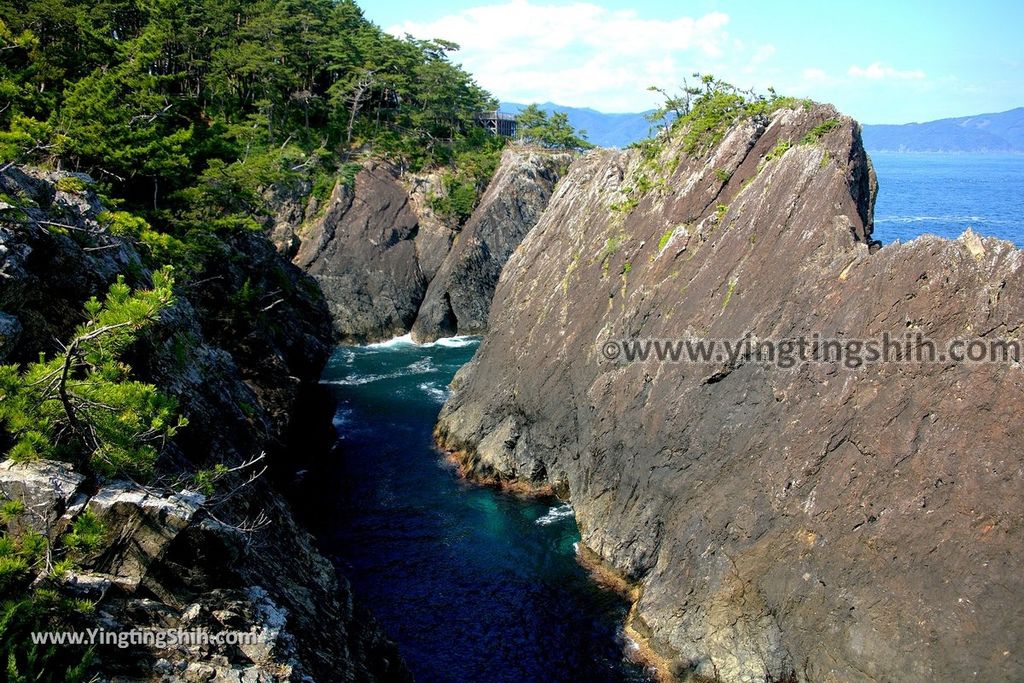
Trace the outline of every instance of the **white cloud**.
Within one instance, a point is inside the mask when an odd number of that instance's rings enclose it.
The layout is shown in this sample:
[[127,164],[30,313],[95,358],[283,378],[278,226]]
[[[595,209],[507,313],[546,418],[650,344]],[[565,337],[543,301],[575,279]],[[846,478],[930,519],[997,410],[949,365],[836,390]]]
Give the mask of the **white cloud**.
[[720,12],[663,20],[645,19],[632,10],[610,10],[584,1],[568,5],[548,5],[530,0],[512,0],[506,3],[474,7],[427,23],[408,22],[387,28],[392,34],[452,40],[462,47],[455,57],[486,88],[506,101],[553,101],[565,105],[590,106],[607,111],[637,111],[653,106],[657,99],[645,90],[653,84],[674,90],[693,72],[715,70],[715,74],[728,76],[730,63],[738,73],[743,64],[764,62],[774,54],[775,46],[763,45],[737,54],[726,29],[730,17]]
[[751,62],[755,64],[759,64],[768,61],[777,51],[774,45],[770,44],[766,44],[759,47],[752,57]]
[[802,71],[802,80],[809,82],[824,82],[829,80],[829,76],[823,69],[815,68],[807,68]]
[[879,62],[875,62],[864,68],[854,65],[849,67],[848,71],[848,75],[855,78],[860,78],[872,80],[880,80],[884,79],[897,80],[922,80],[926,78],[926,74],[920,70],[899,70],[883,64]]

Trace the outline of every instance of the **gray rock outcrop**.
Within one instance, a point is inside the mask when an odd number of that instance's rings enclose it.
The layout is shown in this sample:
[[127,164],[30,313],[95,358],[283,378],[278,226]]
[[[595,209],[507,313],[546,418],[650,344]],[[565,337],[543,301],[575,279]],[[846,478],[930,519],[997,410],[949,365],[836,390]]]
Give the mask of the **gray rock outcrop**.
[[480,334],[486,330],[487,318],[495,286],[507,260],[539,218],[547,204],[557,180],[575,157],[569,153],[556,153],[510,148],[504,154],[500,165],[480,203],[461,231],[429,284],[411,332],[416,342],[426,342],[457,334]]
[[[210,681],[411,680],[400,656],[369,615],[357,606],[347,582],[319,552],[268,474],[247,482],[260,468],[235,471],[210,499],[188,490],[198,470],[238,466],[265,452],[264,464],[286,469],[298,446],[291,440],[303,391],[316,382],[334,341],[328,309],[315,283],[280,256],[263,236],[242,232],[213,240],[194,280],[203,286],[178,286],[176,303],[163,312],[127,353],[134,377],[176,397],[189,423],[163,450],[153,486],[86,477],[60,462],[0,463],[0,496],[17,504],[5,512],[4,531],[16,537],[32,530],[56,540],[88,512],[102,526],[103,542],[63,576],[49,576],[49,567],[32,567],[35,579],[58,583],[62,593],[95,601],[95,611],[81,627],[110,631],[194,629],[257,632],[257,642],[243,646],[141,644],[97,647],[90,672],[98,680]],[[4,350],[7,362],[25,363],[62,350],[60,344],[83,319],[83,304],[91,296],[101,296],[120,273],[132,287],[146,287],[151,276],[133,245],[104,228],[100,204],[86,177],[76,176],[78,183],[61,183],[62,174],[12,168],[0,175],[0,191],[17,204],[0,208],[0,309],[22,328]]]
[[22,329],[20,321],[15,317],[4,313],[0,313],[0,361],[4,360],[9,352],[14,348],[21,333]]
[[390,169],[380,164],[371,164],[357,174],[353,190],[340,184],[336,186],[323,217],[306,230],[293,262],[316,279],[328,302],[335,327],[344,339],[352,341],[369,341],[396,336],[405,332],[414,319],[427,284],[419,263],[416,245],[418,222],[406,192]]
[[638,152],[594,151],[573,166],[538,223],[510,259],[497,286],[485,338],[473,361],[457,375],[436,429],[437,438],[475,479],[520,480],[554,488],[572,501],[586,552],[631,583],[635,602],[628,628],[674,677],[698,675],[725,681],[871,681],[1014,680],[1024,677],[1024,576],[1016,565],[1024,547],[1019,531],[1024,502],[1024,421],[1020,420],[1024,381],[1019,363],[880,363],[851,370],[840,363],[808,363],[785,369],[743,354],[727,362],[610,362],[601,355],[605,341],[711,339],[875,338],[912,332],[942,341],[965,337],[1018,339],[1024,322],[1024,256],[1010,244],[969,234],[954,242],[930,237],[878,249],[870,237],[875,181],[856,123],[818,104],[735,126],[705,154],[686,154],[680,135],[646,159]]
[[285,218],[303,217],[298,229],[281,219],[270,232],[278,249],[318,282],[328,303],[336,331],[344,342],[380,341],[412,331],[418,340],[427,341],[451,334],[474,334],[483,331],[495,283],[506,260],[539,217],[562,170],[570,163],[572,155],[510,146],[477,209],[463,226],[449,224],[431,209],[429,198],[444,191],[436,174],[403,174],[381,162],[367,162],[350,188],[338,182],[325,205],[299,212],[291,203],[283,202]]

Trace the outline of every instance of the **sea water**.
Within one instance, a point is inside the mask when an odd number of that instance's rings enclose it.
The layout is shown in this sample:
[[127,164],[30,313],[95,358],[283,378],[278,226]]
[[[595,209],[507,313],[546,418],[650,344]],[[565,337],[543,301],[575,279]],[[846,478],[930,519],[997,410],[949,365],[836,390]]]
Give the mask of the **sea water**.
[[471,358],[479,342],[474,338],[453,338],[418,347],[407,336],[384,344],[337,348],[321,379],[337,400],[334,422],[338,440],[327,465],[310,474],[303,496],[316,501],[317,532],[323,549],[351,581],[358,600],[369,608],[398,646],[418,681],[532,682],[537,681],[648,681],[651,675],[628,660],[621,628],[629,608],[620,596],[598,586],[576,560],[574,546],[580,538],[570,506],[554,501],[530,500],[464,482],[433,447],[432,430],[454,372]]
[[969,227],[980,234],[998,237],[1024,247],[1024,155],[941,154],[869,152],[879,180],[879,190],[875,210],[875,237],[886,244],[898,240],[905,242],[926,233],[954,239]]
[[[313,472],[302,490],[324,550],[352,582],[358,599],[373,612],[391,638],[396,641],[418,681],[554,682],[567,681],[649,681],[652,675],[628,660],[621,628],[628,607],[620,597],[597,586],[574,558],[579,534],[569,505],[525,499],[463,482],[433,447],[432,430],[453,374],[474,355],[478,339],[457,337],[418,347],[406,336],[382,344],[337,348],[321,380],[336,400],[334,426],[338,437],[330,457]],[[924,232],[954,238],[967,228],[1024,245],[1024,156],[873,153],[872,157],[880,183],[874,235],[885,243],[910,240]]]

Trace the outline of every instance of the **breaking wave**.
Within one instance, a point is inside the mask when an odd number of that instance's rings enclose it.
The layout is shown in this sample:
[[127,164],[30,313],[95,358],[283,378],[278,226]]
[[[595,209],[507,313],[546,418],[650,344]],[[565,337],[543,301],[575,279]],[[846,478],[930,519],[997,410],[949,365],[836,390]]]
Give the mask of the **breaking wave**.
[[568,519],[572,519],[574,515],[573,508],[568,503],[551,508],[546,514],[536,520],[536,524],[543,526],[550,525]]

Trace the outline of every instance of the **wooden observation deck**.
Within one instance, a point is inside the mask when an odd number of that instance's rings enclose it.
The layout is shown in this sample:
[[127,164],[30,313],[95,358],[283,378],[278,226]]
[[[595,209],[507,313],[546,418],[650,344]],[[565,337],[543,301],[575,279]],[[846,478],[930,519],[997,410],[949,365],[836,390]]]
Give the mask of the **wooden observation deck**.
[[515,115],[494,110],[494,111],[481,112],[475,115],[475,121],[493,134],[493,135],[514,138],[517,134],[517,123]]

